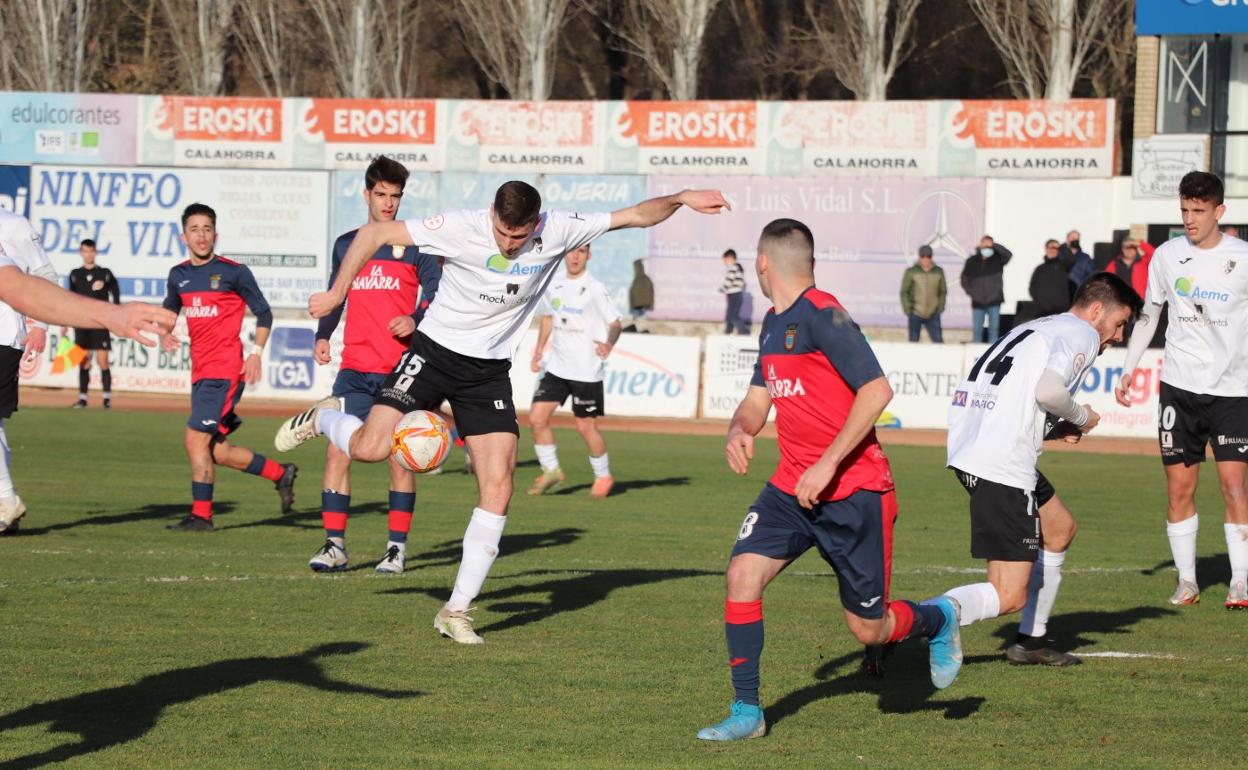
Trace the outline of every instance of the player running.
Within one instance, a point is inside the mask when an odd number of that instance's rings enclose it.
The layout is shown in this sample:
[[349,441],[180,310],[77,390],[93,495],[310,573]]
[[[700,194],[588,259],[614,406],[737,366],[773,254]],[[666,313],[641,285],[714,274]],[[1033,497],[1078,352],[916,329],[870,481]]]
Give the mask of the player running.
[[1074,518],[1036,465],[1046,434],[1073,442],[1097,427],[1100,417],[1089,405],[1080,406],[1073,397],[1096,358],[1110,343],[1122,341],[1125,324],[1139,313],[1141,301],[1129,284],[1111,273],[1097,273],[1080,287],[1069,312],[1021,324],[988,348],[956,390],[949,411],[947,464],[970,496],[971,556],[987,560],[987,582],[959,586],[945,593],[959,602],[962,626],[1024,610],[1015,643],[1006,650],[1009,662],[1020,664],[1072,665],[1080,662],[1077,657],[1045,647],[1045,633],[1061,579],[1061,567],[1075,532]]
[[566,254],[566,274],[554,280],[545,298],[539,336],[531,364],[533,372],[541,371],[543,354],[549,341],[551,346],[545,361],[545,371],[534,392],[529,419],[542,472],[527,491],[531,495],[541,495],[566,480],[558,461],[554,434],[548,422],[554,411],[571,396],[576,428],[589,450],[589,461],[595,478],[589,493],[594,498],[606,498],[614,485],[605,441],[597,428],[596,419],[605,414],[603,380],[606,361],[620,335],[622,327],[618,311],[603,284],[587,272],[586,266],[591,256],[590,244]]
[[[351,282],[346,304],[347,316],[341,365],[331,393],[342,401],[344,412],[364,420],[385,378],[405,351],[437,289],[442,269],[436,258],[419,252],[416,248],[384,245],[374,253],[362,273]],[[350,500],[350,458],[331,443],[327,447],[321,497],[326,542],[308,563],[313,571],[342,571],[348,564],[345,536]],[[375,571],[399,575],[404,570],[406,545],[415,503],[414,476],[391,459],[388,518],[389,538],[385,552]],[[364,194],[369,222],[389,222],[395,219],[408,176],[407,168],[392,159],[380,155],[366,169]],[[323,365],[331,361],[330,341],[343,314],[342,305],[319,321],[314,352],[315,361]],[[332,287],[343,258],[358,230],[352,230],[335,240],[330,283]]]
[[1175,605],[1197,604],[1201,595],[1196,580],[1196,545],[1199,520],[1195,505],[1199,469],[1211,441],[1225,509],[1224,531],[1231,571],[1226,609],[1248,609],[1248,370],[1248,243],[1219,231],[1218,222],[1225,212],[1223,180],[1205,171],[1185,174],[1179,185],[1180,212],[1187,233],[1158,247],[1148,268],[1146,307],[1127,350],[1123,377],[1116,389],[1117,402],[1128,407],[1136,368],[1155,331],[1163,306],[1169,307],[1161,375],[1158,436],[1167,483],[1167,533],[1179,583],[1168,602]]
[[[111,372],[109,362],[109,352],[111,348],[111,338],[107,330],[75,328],[74,333],[75,344],[87,351],[88,355],[82,360],[79,370],[79,395],[72,408],[83,409],[88,406],[88,391],[92,357],[98,362],[101,373],[103,408],[108,410],[111,405]],[[84,264],[69,273],[68,287],[73,293],[120,305],[120,291],[118,282],[111,270],[96,263],[97,249],[95,240],[87,239],[81,242],[79,252]],[[68,327],[61,327],[61,336],[67,335]]]
[[774,303],[761,324],[759,356],[748,392],[734,414],[725,442],[728,465],[743,476],[754,454],[754,441],[774,404],[781,461],[742,522],[727,570],[727,594],[724,613],[728,657],[735,696],[728,718],[697,733],[702,740],[729,741],[763,736],[767,730],[759,699],[759,661],[763,647],[762,597],[765,587],[793,561],[814,546],[836,572],[846,624],[857,639],[869,646],[922,636],[929,641],[931,680],[938,689],[952,685],[962,664],[957,605],[945,596],[919,603],[889,598],[892,540],[897,505],[891,468],[875,436],[874,423],[892,397],[892,390],[868,342],[835,297],[814,287],[814,241],[809,227],[793,219],[778,219],[764,227],[757,248],[756,270],[761,290]]
[[[270,333],[273,315],[249,268],[213,253],[217,235],[215,210],[195,202],[182,212],[183,240],[191,257],[170,270],[164,307],[174,313],[184,309],[191,348],[192,376],[191,412],[184,440],[192,472],[192,512],[167,529],[182,531],[213,531],[212,508],[215,465],[219,464],[273,481],[280,497],[282,513],[288,513],[293,505],[293,488],[298,468],[293,464],[281,465],[245,448],[231,445],[226,438],[242,425],[235,411],[246,384],[255,384],[261,373],[261,353]],[[240,336],[245,306],[256,316],[255,344],[244,361]],[[162,346],[169,351],[177,350],[181,343],[171,332],[161,337]]]
[[511,495],[519,434],[509,376],[510,364],[536,304],[553,279],[564,255],[613,229],[652,226],[666,220],[683,205],[703,213],[717,213],[729,206],[719,191],[689,191],[653,199],[610,213],[583,214],[558,211],[542,212],[539,192],[527,183],[511,180],[498,189],[492,209],[467,210],[415,220],[369,223],[360,229],[343,260],[333,288],[309,299],[312,316],[323,317],[343,301],[352,280],[375,251],[384,244],[412,245],[445,259],[439,291],[406,353],[388,377],[365,421],[342,411],[338,399],[327,399],[282,424],[274,443],[282,452],[323,434],[352,459],[376,463],[389,457],[394,427],[403,414],[417,409],[434,409],[446,398],[472,457],[480,496],[464,536],[463,555],[451,598],[435,615],[434,628],[459,643],[480,644],[484,640],[473,631],[469,612],[496,557]]

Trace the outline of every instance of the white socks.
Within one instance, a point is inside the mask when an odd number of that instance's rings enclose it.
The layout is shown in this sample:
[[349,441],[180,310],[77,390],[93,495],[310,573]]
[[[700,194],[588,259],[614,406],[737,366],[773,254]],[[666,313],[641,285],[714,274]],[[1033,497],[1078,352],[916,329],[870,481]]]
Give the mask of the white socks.
[[1000,608],[999,597],[996,590],[990,582],[955,587],[944,594],[954,599],[960,604],[960,626],[966,626],[978,621],[998,617]]
[[1248,582],[1248,525],[1241,525],[1226,523],[1224,527],[1226,541],[1231,570],[1231,584],[1233,585],[1237,582]]
[[478,595],[498,553],[498,546],[506,521],[505,517],[475,507],[464,536],[463,545],[463,555],[451,597],[445,606],[453,611],[466,611]]
[[1061,581],[1061,568],[1065,558],[1065,552],[1058,553],[1042,551],[1041,556],[1034,564],[1029,583],[1027,600],[1022,612],[1019,628],[1019,633],[1031,636],[1044,636],[1047,631],[1047,621],[1050,617]]
[[10,472],[10,449],[4,429],[4,420],[0,418],[0,501],[10,505],[16,504],[16,496],[15,489]]
[[1194,515],[1188,519],[1175,523],[1167,522],[1166,529],[1170,544],[1174,563],[1179,573],[1179,579],[1196,584],[1196,545],[1199,522],[1198,515]]
[[534,447],[540,466],[544,472],[552,472],[559,469],[559,463],[557,457],[557,448],[555,444],[535,444]]
[[363,422],[358,418],[340,411],[323,409],[317,412],[316,421],[316,429],[326,436],[342,452],[350,457],[350,437],[363,426]]
[[604,452],[604,454],[599,457],[590,456],[589,459],[595,478],[604,478],[610,476],[609,463],[609,459],[608,454]]

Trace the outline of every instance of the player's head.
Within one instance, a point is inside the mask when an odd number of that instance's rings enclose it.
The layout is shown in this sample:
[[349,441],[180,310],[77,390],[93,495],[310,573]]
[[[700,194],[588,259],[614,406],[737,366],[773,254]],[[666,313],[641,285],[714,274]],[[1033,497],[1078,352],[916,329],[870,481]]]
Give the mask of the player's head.
[[207,259],[212,256],[216,238],[216,212],[210,207],[200,203],[192,203],[185,208],[181,217],[182,227],[182,239],[192,257],[200,259]]
[[1070,311],[1093,326],[1100,336],[1103,350],[1111,343],[1122,341],[1126,324],[1138,317],[1143,305],[1141,298],[1128,283],[1113,273],[1101,272],[1093,275],[1079,287]]
[[774,287],[778,284],[800,284],[807,285],[813,283],[814,254],[813,234],[806,225],[794,219],[783,218],[772,221],[762,231],[757,248],[756,271],[763,294],[770,299]]
[[1179,191],[1181,216],[1187,235],[1191,243],[1198,247],[1209,247],[1217,244],[1218,233],[1218,221],[1225,212],[1224,197],[1224,186],[1222,180],[1215,175],[1207,172],[1194,171],[1186,174],[1179,183]]
[[364,196],[368,210],[370,222],[390,221],[395,218],[409,173],[403,165],[387,156],[381,155],[372,161],[366,170]]
[[538,223],[541,206],[541,195],[535,188],[525,182],[512,180],[501,185],[496,194],[492,210],[492,221],[495,241],[504,255],[510,257],[518,253],[534,232]]
[[591,249],[588,243],[576,249],[566,253],[565,258],[567,271],[567,275],[574,278],[583,274],[586,269],[587,263],[591,257]]
[[722,261],[727,265],[735,264],[737,261],[737,254],[734,249],[728,249],[723,252]]
[[92,239],[84,239],[80,244],[79,251],[85,265],[93,265],[96,259],[97,253],[97,249],[96,242]]

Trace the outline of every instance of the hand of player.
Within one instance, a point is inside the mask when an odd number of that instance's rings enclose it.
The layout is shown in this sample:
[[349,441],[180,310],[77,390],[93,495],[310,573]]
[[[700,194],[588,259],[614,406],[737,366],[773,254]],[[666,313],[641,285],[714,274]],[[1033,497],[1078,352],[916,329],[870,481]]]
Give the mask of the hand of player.
[[1132,378],[1132,373],[1124,373],[1124,375],[1115,387],[1115,397],[1117,402],[1124,407],[1131,407],[1130,386]]
[[836,471],[836,465],[822,458],[805,470],[800,477],[795,487],[795,496],[798,502],[803,508],[810,509],[819,502],[819,496],[830,483]]
[[[132,339],[148,347],[153,347],[158,343],[150,335],[155,335],[162,338],[167,335],[172,337],[172,330],[177,321],[177,314],[157,305],[137,302],[132,302],[121,305],[107,304],[108,309],[105,324],[108,331],[117,336]],[[181,343],[174,338],[175,348]]]
[[33,327],[28,330],[25,346],[25,356],[32,358],[46,349],[46,329],[39,327]]
[[1098,426],[1100,419],[1100,415],[1089,405],[1085,403],[1084,407],[1087,413],[1088,417],[1087,421],[1081,426],[1079,426],[1081,433],[1085,434],[1090,432]]
[[314,359],[318,364],[323,365],[330,363],[332,359],[330,341],[323,339],[319,339],[315,341],[314,350]]
[[408,337],[412,335],[416,328],[416,322],[410,315],[399,315],[389,321],[388,328],[392,335],[398,338]]
[[174,352],[180,347],[181,343],[179,339],[172,333],[165,334],[162,334],[159,339],[161,349],[167,352]]
[[259,380],[262,366],[260,353],[252,353],[246,357],[240,372],[245,383],[249,385],[254,385]]
[[595,342],[595,350],[598,357],[603,360],[607,359],[614,347],[604,342]]
[[535,352],[531,360],[530,365],[531,371],[535,373],[541,370],[542,359],[540,353]]
[[314,293],[309,297],[308,304],[309,313],[314,318],[321,318],[328,315],[344,301],[335,292],[331,291]]
[[684,190],[679,194],[678,199],[680,203],[696,211],[706,214],[718,214],[725,210],[731,210],[731,206],[719,190]]
[[727,461],[732,471],[739,475],[745,475],[748,471],[750,461],[754,455],[754,437],[742,430],[734,428],[729,431],[726,442],[726,453]]

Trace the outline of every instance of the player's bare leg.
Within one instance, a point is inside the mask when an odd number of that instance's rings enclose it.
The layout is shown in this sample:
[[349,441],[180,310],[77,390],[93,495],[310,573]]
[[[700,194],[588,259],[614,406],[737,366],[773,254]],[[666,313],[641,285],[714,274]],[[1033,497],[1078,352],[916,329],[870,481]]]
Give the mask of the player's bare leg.
[[184,438],[184,445],[191,467],[193,503],[191,513],[175,524],[169,525],[168,529],[179,531],[210,531],[214,529],[212,521],[212,500],[215,477],[212,444],[215,434],[206,433],[186,428]]
[[1067,550],[1073,541],[1077,527],[1074,517],[1058,496],[1054,496],[1039,509],[1042,535],[1042,550],[1032,569],[1029,580],[1026,603],[1023,609],[1016,640],[1007,650],[1007,659],[1014,664],[1041,664],[1055,666],[1075,665],[1081,662],[1078,657],[1046,646],[1047,623],[1055,603],[1061,580],[1061,570]]
[[350,499],[350,458],[330,442],[327,447],[321,494],[322,521],[326,537],[325,542],[308,562],[309,568],[317,572],[335,572],[345,569],[349,562],[345,544],[345,532],[348,520]]
[[1196,581],[1196,545],[1199,521],[1195,505],[1195,497],[1199,476],[1199,465],[1174,464],[1165,466],[1167,486],[1167,534],[1178,575],[1176,590],[1169,600],[1172,605],[1191,605],[1199,602],[1199,588]]
[[534,401],[530,407],[529,422],[534,438],[534,448],[542,471],[535,479],[527,491],[529,495],[540,495],[552,490],[564,482],[566,478],[558,463],[554,433],[550,425],[550,418],[560,404],[552,401]]
[[518,437],[511,433],[497,432],[464,437],[474,460],[479,497],[464,536],[463,555],[450,599],[434,617],[434,629],[462,644],[481,644],[484,640],[472,630],[471,603],[479,594],[491,567],[497,556],[512,490]]
[[575,421],[577,430],[589,451],[589,459],[595,478],[589,494],[593,497],[600,498],[607,497],[614,485],[614,481],[610,472],[608,455],[605,440],[598,429],[596,418],[590,417],[578,417]]
[[1248,609],[1248,464],[1236,461],[1223,461],[1216,464],[1226,515],[1224,530],[1231,572],[1228,593],[1225,603],[1226,609]]

